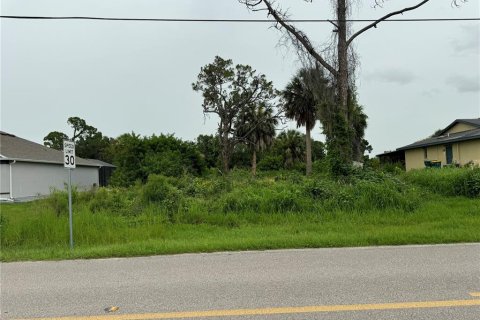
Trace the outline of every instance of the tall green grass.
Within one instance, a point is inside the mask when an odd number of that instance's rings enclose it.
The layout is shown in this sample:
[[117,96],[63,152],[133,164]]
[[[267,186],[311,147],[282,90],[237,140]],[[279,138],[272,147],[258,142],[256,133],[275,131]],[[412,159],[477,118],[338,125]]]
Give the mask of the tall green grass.
[[480,168],[476,167],[477,168],[452,168],[432,169],[413,170],[404,174],[404,179],[408,182],[412,183],[432,192],[448,196],[465,196],[475,198],[480,197]]
[[[82,258],[205,251],[333,246],[480,241],[480,201],[476,193],[477,170],[432,170],[416,171],[397,176],[380,172],[361,170],[345,181],[336,181],[324,176],[306,177],[296,172],[277,172],[253,177],[247,172],[235,170],[229,178],[213,174],[207,177],[184,176],[179,178],[170,178],[154,175],[150,176],[146,184],[124,189],[102,188],[88,192],[73,192],[74,236],[76,247],[72,253],[68,249],[68,219],[67,196],[66,192],[56,191],[46,199],[20,204],[2,204],[0,217],[1,259],[5,261],[31,259]],[[452,183],[463,188],[451,187]]]

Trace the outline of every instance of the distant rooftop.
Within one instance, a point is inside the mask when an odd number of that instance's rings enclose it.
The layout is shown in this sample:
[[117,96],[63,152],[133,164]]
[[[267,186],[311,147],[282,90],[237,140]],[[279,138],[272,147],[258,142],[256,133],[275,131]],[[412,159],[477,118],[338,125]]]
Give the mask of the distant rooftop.
[[[472,140],[476,139],[480,139],[480,118],[475,119],[458,119],[451,123],[451,124],[441,131],[439,136],[427,138],[408,145],[397,149],[398,151],[411,149],[430,146],[437,145],[452,143],[462,141]],[[445,134],[446,132],[458,123],[462,123],[470,125],[476,128],[474,129],[455,133]]]
[[[17,137],[14,135],[0,130],[0,158],[7,160],[14,160],[28,162],[37,162],[48,163],[63,164],[63,151],[56,150],[28,140]],[[107,166],[113,166],[97,160],[84,159],[76,156],[76,164],[80,166],[93,166],[98,167]]]

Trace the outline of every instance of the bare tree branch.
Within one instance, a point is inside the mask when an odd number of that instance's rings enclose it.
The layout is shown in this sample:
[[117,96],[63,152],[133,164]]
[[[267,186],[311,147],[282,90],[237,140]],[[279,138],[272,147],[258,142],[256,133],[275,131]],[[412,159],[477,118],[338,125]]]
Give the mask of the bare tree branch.
[[252,3],[248,0],[240,0],[240,2],[246,5],[252,11],[259,10],[255,7],[263,2],[266,5],[269,15],[272,15],[276,22],[282,27],[287,30],[288,33],[293,36],[295,40],[299,42],[312,57],[316,60],[324,67],[333,75],[336,76],[337,70],[324,59],[315,49],[311,43],[308,37],[302,32],[296,29],[293,25],[286,23],[284,18],[278,11],[273,8],[271,0],[262,0],[256,1]]
[[[424,0],[414,6],[405,8],[404,9],[392,12],[384,16],[372,23],[363,28],[352,35],[347,41],[347,46],[357,37],[361,34],[370,29],[374,27],[376,28],[378,23],[382,22],[395,15],[402,14],[405,12],[409,11],[414,10],[425,4],[431,0]],[[379,5],[377,0],[376,1],[376,5]]]

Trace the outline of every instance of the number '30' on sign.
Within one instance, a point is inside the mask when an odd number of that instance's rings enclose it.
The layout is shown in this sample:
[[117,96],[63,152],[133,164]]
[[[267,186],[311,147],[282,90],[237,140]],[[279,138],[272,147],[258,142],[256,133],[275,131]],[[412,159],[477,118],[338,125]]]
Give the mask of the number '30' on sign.
[[63,143],[64,159],[64,167],[67,168],[74,168],[76,167],[75,150],[75,146],[74,142],[66,140],[65,139]]

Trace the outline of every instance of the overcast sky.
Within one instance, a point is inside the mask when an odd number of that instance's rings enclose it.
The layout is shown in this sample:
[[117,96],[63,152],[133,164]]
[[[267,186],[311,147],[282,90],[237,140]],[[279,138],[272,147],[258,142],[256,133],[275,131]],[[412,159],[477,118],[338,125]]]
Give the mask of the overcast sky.
[[[171,133],[183,139],[193,140],[200,134],[215,133],[217,120],[213,117],[204,121],[201,95],[190,88],[202,66],[213,61],[215,55],[232,59],[235,63],[248,64],[272,80],[276,88],[282,90],[301,65],[294,51],[279,44],[281,33],[266,23],[211,23],[36,20],[13,20],[1,19],[1,130],[40,143],[50,131],[56,130],[71,134],[66,123],[68,116],[79,116],[108,136],[114,137],[132,131],[144,135]],[[355,39],[355,47],[360,59],[356,80],[360,102],[370,118],[366,135],[376,154],[408,144],[427,136],[458,118],[480,118],[480,21],[457,21],[453,22],[386,22]],[[153,18],[218,18],[266,19],[265,12],[250,12],[236,0],[14,0],[1,0],[2,15],[88,16]],[[399,18],[471,18],[480,16],[479,0],[471,0],[457,8],[451,7],[451,0],[431,0],[428,4]],[[295,19],[329,19],[333,17],[329,1],[279,0]],[[387,0],[382,8],[373,8],[373,0],[357,1],[351,18],[371,19],[419,2],[419,0]],[[302,23],[296,25],[305,31],[319,47],[331,38],[332,25],[325,23]],[[320,138],[321,129],[318,124],[313,137]],[[354,23],[354,31],[366,24]]]

